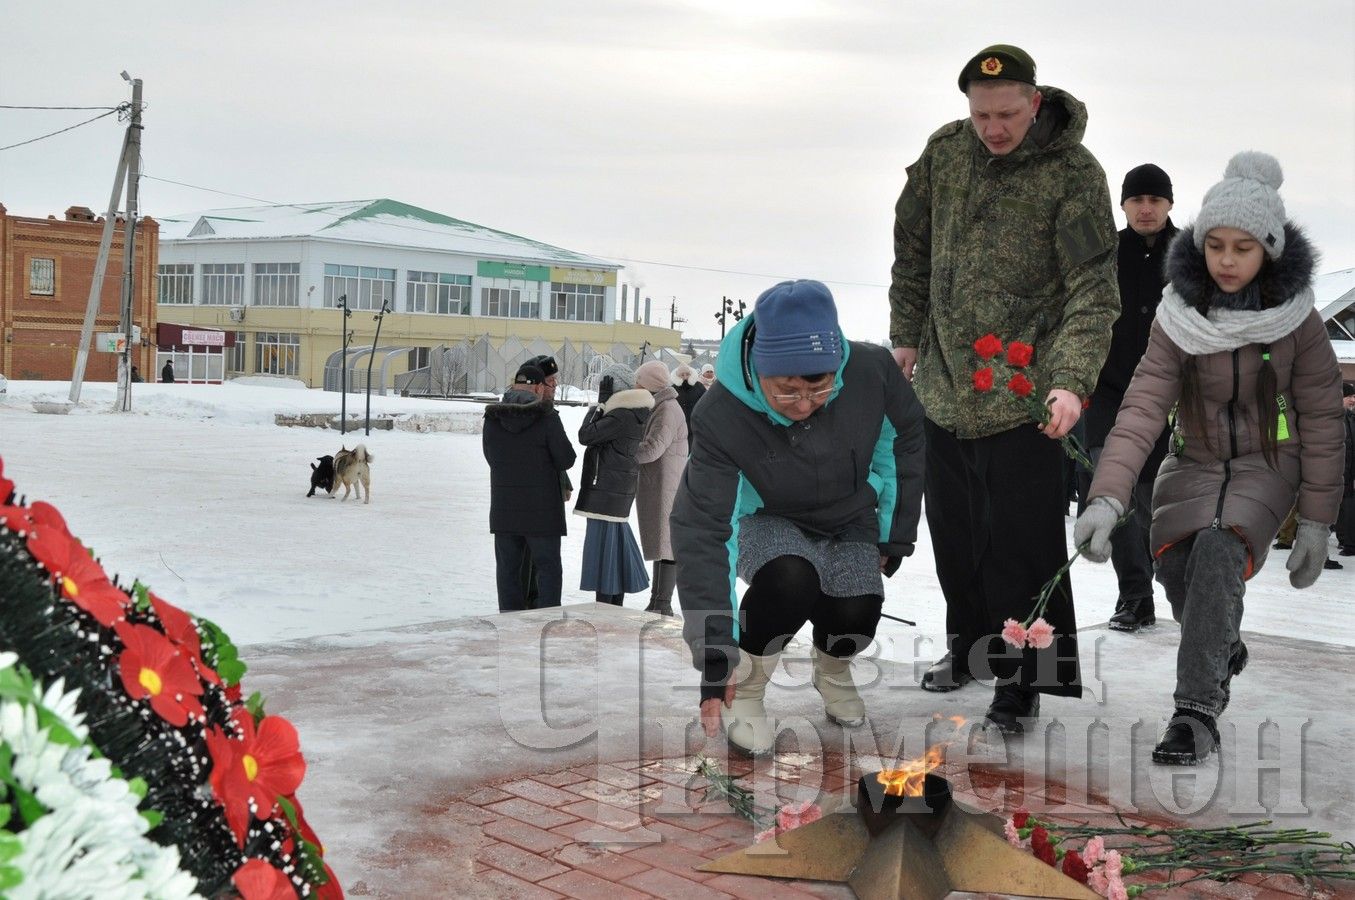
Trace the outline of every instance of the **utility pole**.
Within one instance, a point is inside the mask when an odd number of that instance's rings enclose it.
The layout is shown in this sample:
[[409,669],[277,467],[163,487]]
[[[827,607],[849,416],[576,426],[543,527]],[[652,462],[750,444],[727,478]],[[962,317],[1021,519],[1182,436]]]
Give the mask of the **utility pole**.
[[676,297],[673,295],[670,307],[670,330],[676,330],[677,323],[686,323],[686,318],[676,316]]
[[90,288],[69,394],[70,403],[78,403],[88,359],[94,326],[101,300],[103,283],[117,214],[128,169],[130,140],[132,131],[130,127],[125,131],[103,229]]
[[131,379],[136,262],[135,247],[142,131],[141,116],[143,83],[140,78],[132,79],[124,70],[120,75],[132,85],[132,102],[127,137],[127,187],[128,193],[127,214],[124,241],[124,265],[120,330],[124,336],[124,349],[119,359],[117,400],[116,411],[127,412],[131,410]]
[[365,435],[370,435],[370,412],[371,374],[379,339],[382,321],[385,314],[390,311],[390,300],[386,299],[382,304],[380,312],[372,318],[376,323],[376,331],[369,360],[367,372],[366,389]]

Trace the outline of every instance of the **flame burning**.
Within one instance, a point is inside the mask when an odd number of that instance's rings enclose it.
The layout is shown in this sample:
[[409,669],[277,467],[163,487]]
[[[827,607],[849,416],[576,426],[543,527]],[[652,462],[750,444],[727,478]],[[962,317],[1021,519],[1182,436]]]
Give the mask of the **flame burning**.
[[[945,759],[945,748],[955,740],[955,734],[951,738],[928,747],[923,755],[914,759],[901,762],[899,768],[882,770],[876,776],[879,783],[883,785],[886,796],[915,797],[922,796],[925,776],[940,765]],[[956,715],[948,718],[957,733],[966,721],[964,717]],[[939,714],[935,719],[940,720]]]

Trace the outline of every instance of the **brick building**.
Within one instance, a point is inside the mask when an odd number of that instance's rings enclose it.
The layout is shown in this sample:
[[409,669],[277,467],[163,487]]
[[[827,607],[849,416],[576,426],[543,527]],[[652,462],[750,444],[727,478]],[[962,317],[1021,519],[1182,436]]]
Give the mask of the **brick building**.
[[[67,380],[71,378],[104,221],[85,207],[71,206],[63,219],[11,216],[0,203],[0,373],[13,380]],[[158,256],[159,224],[144,216],[138,229],[133,322],[141,327],[142,342],[133,352],[133,362],[150,381],[155,359],[155,278]],[[115,332],[119,327],[123,261],[123,225],[120,219],[112,241],[94,333]],[[117,357],[112,353],[90,352],[85,376],[88,381],[115,381]]]

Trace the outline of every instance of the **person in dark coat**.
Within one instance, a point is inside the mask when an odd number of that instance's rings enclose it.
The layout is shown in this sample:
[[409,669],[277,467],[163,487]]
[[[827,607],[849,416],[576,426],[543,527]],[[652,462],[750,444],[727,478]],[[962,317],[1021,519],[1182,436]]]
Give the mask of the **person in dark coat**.
[[1342,501],[1338,517],[1336,533],[1340,556],[1355,556],[1355,383],[1343,382],[1343,393],[1345,440],[1345,464]]
[[[561,475],[575,463],[576,454],[553,405],[546,377],[539,367],[524,363],[516,373],[513,386],[500,401],[486,407],[482,439],[483,452],[491,470],[490,530],[494,535],[499,611],[509,611],[560,605],[562,589],[561,537],[566,531]],[[529,607],[524,575],[528,559],[536,574],[539,594]]]
[[137,366],[132,366],[131,377],[131,383],[143,383],[144,379],[141,375]]
[[656,403],[650,391],[634,387],[634,372],[627,366],[615,363],[601,372],[597,405],[589,410],[579,430],[579,440],[585,449],[579,492],[574,513],[588,518],[582,565],[580,589],[597,593],[597,601],[621,606],[625,594],[640,591],[650,586],[644,559],[628,522],[637,491],[640,465],[636,455],[646,430],[648,416]]
[[[1129,171],[1123,180],[1121,205],[1128,224],[1119,233],[1118,268],[1121,314],[1113,325],[1111,346],[1086,412],[1086,445],[1094,466],[1099,459],[1139,360],[1144,354],[1166,279],[1164,271],[1167,249],[1178,230],[1169,217],[1173,204],[1172,182],[1164,170],[1148,162]],[[1152,555],[1148,539],[1153,481],[1169,447],[1169,430],[1162,430],[1139,476],[1133,493],[1131,517],[1112,534],[1112,562],[1118,581],[1117,607],[1108,624],[1111,629],[1132,633],[1155,624]],[[1091,473],[1083,472],[1080,494],[1084,508],[1091,479]]]
[[172,360],[167,360],[161,371],[161,379],[162,383],[175,383],[175,375]]
[[697,373],[691,366],[684,364],[677,367],[673,372],[678,403],[682,410],[689,429],[692,410],[706,392],[707,388],[700,380]]

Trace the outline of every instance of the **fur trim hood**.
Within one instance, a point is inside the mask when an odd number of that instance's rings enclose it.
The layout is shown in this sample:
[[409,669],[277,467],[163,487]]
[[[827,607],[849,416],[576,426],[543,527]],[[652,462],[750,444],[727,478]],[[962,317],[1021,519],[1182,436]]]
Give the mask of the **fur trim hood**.
[[618,409],[652,409],[655,404],[654,395],[647,390],[639,388],[632,388],[615,392],[602,406],[604,415]]
[[529,427],[548,414],[555,414],[554,406],[552,400],[539,398],[532,392],[509,389],[500,401],[487,405],[484,414],[486,419],[492,419],[510,432],[519,432]]
[[683,364],[677,367],[673,372],[674,384],[696,384],[698,377],[697,371],[689,365]]
[[1181,230],[1173,241],[1164,267],[1169,280],[1157,312],[1157,320],[1170,339],[1189,354],[1202,354],[1232,350],[1251,343],[1271,343],[1293,332],[1311,312],[1314,306],[1312,282],[1318,256],[1303,230],[1292,224],[1285,224],[1286,240],[1283,254],[1264,268],[1258,277],[1261,297],[1282,299],[1278,304],[1259,310],[1230,309],[1213,305],[1204,316],[1196,310],[1215,293],[1215,285],[1209,274],[1204,254],[1195,248],[1194,225]]

